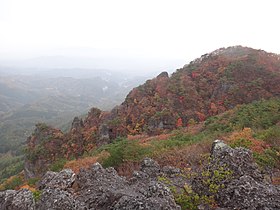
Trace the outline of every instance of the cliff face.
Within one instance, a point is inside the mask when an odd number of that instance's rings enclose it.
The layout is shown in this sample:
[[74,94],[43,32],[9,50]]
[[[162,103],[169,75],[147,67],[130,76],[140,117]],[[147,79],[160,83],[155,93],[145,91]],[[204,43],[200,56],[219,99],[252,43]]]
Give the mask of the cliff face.
[[[77,158],[83,154],[103,144],[109,143],[118,137],[145,133],[151,135],[155,135],[181,127],[185,127],[196,122],[203,121],[208,117],[219,114],[234,107],[239,104],[249,103],[257,100],[280,96],[280,56],[259,50],[239,46],[235,47],[223,48],[202,56],[189,64],[178,70],[170,76],[165,71],[155,78],[147,81],[142,85],[132,90],[121,105],[116,107],[110,112],[104,112],[93,107],[89,112],[85,120],[74,119],[71,130],[66,134],[60,135],[47,143],[39,143],[42,147],[51,148],[53,140],[62,149],[46,150],[51,156],[46,156],[51,160],[56,159],[57,156],[69,159],[73,157]],[[36,150],[41,147],[37,147],[32,146],[32,141],[33,135],[28,141],[28,153]],[[49,134],[42,132],[42,136]],[[30,155],[27,162],[30,163]]]

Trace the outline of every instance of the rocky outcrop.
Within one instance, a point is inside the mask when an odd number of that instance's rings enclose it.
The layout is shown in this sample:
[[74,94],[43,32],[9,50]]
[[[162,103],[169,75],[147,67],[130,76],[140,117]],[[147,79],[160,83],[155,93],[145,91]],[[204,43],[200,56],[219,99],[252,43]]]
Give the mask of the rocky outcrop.
[[76,176],[73,171],[69,169],[65,169],[58,173],[54,172],[47,172],[39,183],[38,186],[39,190],[42,192],[38,201],[36,205],[36,209],[44,210],[53,209],[63,209],[68,210],[77,209],[84,209],[84,205],[75,199],[73,192],[72,186],[75,180]]
[[0,193],[0,209],[3,210],[35,210],[35,202],[33,198],[32,192],[26,189],[22,189],[18,191],[13,190],[9,190],[1,192]]
[[[280,188],[269,183],[264,179],[263,175],[254,161],[250,150],[243,148],[232,148],[220,140],[216,140],[213,144],[209,163],[205,165],[204,170],[192,179],[180,175],[181,171],[179,169],[168,166],[161,168],[158,163],[151,159],[145,158],[142,162],[139,171],[135,171],[132,178],[127,179],[118,175],[115,169],[111,168],[104,168],[98,163],[94,164],[90,169],[83,169],[76,175],[71,169],[66,169],[59,172],[47,172],[39,183],[38,188],[41,194],[35,204],[31,191],[23,189],[18,191],[11,190],[0,192],[0,209],[38,209],[42,210],[53,209],[101,209],[114,209],[118,210],[123,209],[181,209],[175,202],[169,187],[171,186],[183,189],[186,184],[200,197],[205,196],[209,198],[213,197],[216,203],[219,207],[213,209],[235,210],[241,209],[250,210],[273,210],[280,209]],[[214,208],[203,203],[197,207],[205,210]],[[160,181],[160,179],[169,181],[168,182]]]
[[79,131],[84,127],[83,122],[83,120],[78,118],[79,117],[75,117],[73,120],[70,131],[72,132]]
[[167,177],[173,177],[181,171],[170,167],[161,168],[153,159],[146,158],[142,163],[140,171],[135,172],[131,179],[127,179],[118,175],[114,168],[109,168],[105,169],[98,163],[94,164],[90,169],[82,169],[77,176],[72,170],[68,169],[63,170],[59,173],[55,172],[47,172],[39,183],[38,188],[41,193],[38,200],[35,204],[32,194],[29,190],[11,191],[0,192],[0,209],[36,209],[45,210],[49,209],[58,210],[62,209],[66,210],[98,209],[102,210],[113,209],[118,210],[125,209],[138,210],[161,209],[177,209],[181,209],[175,202],[172,194],[169,188],[164,184],[158,181],[157,177],[165,172]]
[[[207,167],[207,172],[212,175],[207,180],[213,180],[214,173],[218,173],[222,170],[231,172],[229,177],[221,177],[220,182],[214,183],[221,186],[214,195],[219,206],[228,209],[237,209],[258,210],[262,209],[273,210],[280,209],[280,188],[265,181],[263,175],[254,161],[250,150],[243,148],[239,148],[233,149],[220,140],[214,141],[211,153],[211,160]],[[193,187],[199,194],[203,194],[209,191],[203,183],[204,180],[200,177],[194,180]],[[216,180],[219,178],[216,175]]]
[[49,166],[57,159],[63,156],[62,146],[64,141],[63,133],[59,130],[51,127],[43,123],[38,123],[32,135],[27,139],[27,143],[26,156],[24,166],[25,178],[27,179],[37,177],[44,175]]
[[180,209],[180,207],[176,205],[171,192],[165,185],[157,181],[156,177],[160,172],[160,168],[157,163],[150,159],[144,159],[140,172],[135,172],[133,178],[127,180],[123,177],[118,176],[116,171],[112,168],[104,169],[100,164],[96,164],[90,169],[81,171],[77,176],[78,193],[77,200],[84,203],[88,209],[155,209]]

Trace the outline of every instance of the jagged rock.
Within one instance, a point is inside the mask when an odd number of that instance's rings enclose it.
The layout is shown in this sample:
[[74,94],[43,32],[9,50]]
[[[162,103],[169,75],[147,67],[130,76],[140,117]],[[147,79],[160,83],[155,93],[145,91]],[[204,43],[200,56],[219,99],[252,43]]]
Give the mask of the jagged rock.
[[162,78],[162,77],[165,78],[169,78],[168,72],[164,72],[160,73],[157,77],[157,79]]
[[[123,177],[118,176],[116,171],[112,168],[105,169],[98,163],[88,170],[82,170],[77,176],[77,183],[80,189],[77,193],[78,200],[85,203],[87,208],[92,209],[180,209],[180,207],[175,204],[174,199],[169,189],[163,184],[153,180],[148,173],[152,176],[156,173],[160,171],[158,164],[150,159],[145,159],[142,164],[143,167],[140,172],[135,173],[141,176],[134,176],[132,181],[128,181]],[[143,177],[145,178],[145,182],[143,181]]]
[[41,210],[67,210],[80,210],[85,209],[84,204],[76,200],[72,194],[66,191],[61,190],[59,189],[55,189],[48,188],[44,189],[37,204],[36,205],[36,209]]
[[154,160],[149,158],[146,158],[142,161],[141,166],[141,171],[145,173],[150,177],[155,177],[159,174],[161,170],[159,164],[155,161]]
[[83,122],[83,120],[78,118],[79,117],[75,117],[73,120],[72,125],[70,131],[71,129],[71,132],[79,131],[80,129],[84,127]]
[[35,202],[33,198],[32,192],[26,189],[22,189],[18,191],[13,190],[9,190],[1,192],[0,193],[0,209],[3,210],[34,210],[35,208]]
[[51,209],[56,210],[64,209],[66,210],[71,209],[76,210],[83,209],[84,204],[76,200],[73,194],[73,189],[71,188],[75,180],[75,176],[74,172],[70,169],[65,169],[59,172],[54,172],[48,171],[42,178],[38,185],[38,188],[43,191],[38,202],[36,205],[36,209],[45,210]]
[[240,209],[257,210],[261,209],[268,210],[275,210],[280,209],[280,189],[268,183],[264,182],[259,182],[254,179],[251,176],[245,175],[237,179],[235,179],[227,185],[225,189],[221,190],[223,191],[218,194],[219,203],[221,203],[226,207],[230,209]]
[[234,149],[227,145],[223,142],[220,140],[215,140],[212,147],[211,155],[212,159],[210,165],[213,168],[217,168],[217,166],[225,167],[223,166],[225,166],[233,172],[234,177],[240,177],[244,175],[249,175],[255,179],[259,181],[262,181],[264,177],[263,176],[259,170],[257,165],[253,159],[251,151],[247,149],[243,148],[238,148]]
[[212,157],[214,154],[215,156],[218,151],[219,150],[225,149],[227,146],[228,150],[230,147],[221,140],[218,140],[218,139],[214,141],[212,145],[211,152]]
[[[273,210],[280,209],[280,188],[265,181],[261,173],[253,159],[251,151],[244,148],[239,148],[233,149],[220,140],[216,140],[213,144],[211,154],[211,160],[207,167],[209,174],[214,174],[213,172],[223,168],[223,170],[228,170],[232,172],[232,175],[224,180],[220,180],[220,187],[217,193],[214,194],[215,199],[220,207],[228,209],[237,209],[258,210],[262,209]],[[203,195],[203,193],[208,195],[209,191],[203,183],[203,178],[199,177],[193,181],[193,189],[200,194]],[[211,180],[211,176],[207,179]],[[204,210],[208,208],[200,208]]]
[[61,150],[64,140],[63,139],[63,133],[59,130],[51,127],[45,124],[37,124],[33,134],[27,139],[27,146],[26,155],[24,163],[24,168],[25,178],[27,179],[31,178],[40,177],[44,175],[48,169],[48,168],[56,159],[60,158],[64,155]]
[[66,190],[72,186],[75,180],[75,176],[74,172],[70,169],[64,169],[58,173],[49,171],[45,174],[39,183],[38,186],[39,189],[50,188],[57,188],[62,190]]

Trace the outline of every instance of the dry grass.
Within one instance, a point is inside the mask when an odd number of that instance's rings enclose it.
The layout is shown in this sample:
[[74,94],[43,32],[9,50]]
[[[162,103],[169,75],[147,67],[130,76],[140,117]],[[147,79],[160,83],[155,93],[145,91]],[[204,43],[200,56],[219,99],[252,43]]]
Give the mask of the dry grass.
[[201,160],[206,159],[202,157],[208,156],[210,151],[212,142],[208,142],[204,141],[206,142],[202,142],[182,147],[183,148],[176,148],[166,152],[162,154],[157,155],[154,159],[162,166],[164,166],[168,165],[182,169],[184,169],[191,170],[189,169],[196,170],[201,164]]
[[80,159],[74,160],[67,162],[64,166],[64,168],[69,168],[73,170],[76,174],[78,174],[81,168],[85,168],[85,169],[90,167],[97,162],[101,162],[102,160],[110,155],[108,152],[104,151],[102,152],[96,156],[91,157],[87,157]]

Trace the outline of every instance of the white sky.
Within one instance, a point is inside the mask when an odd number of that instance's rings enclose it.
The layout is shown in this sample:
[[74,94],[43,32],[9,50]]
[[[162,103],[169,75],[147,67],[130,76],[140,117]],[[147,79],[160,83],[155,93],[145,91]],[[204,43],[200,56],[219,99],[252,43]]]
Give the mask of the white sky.
[[0,56],[15,55],[13,56],[41,53],[54,54],[60,49],[91,49],[132,51],[147,56],[184,59],[192,59],[221,47],[236,45],[242,45],[277,53],[280,53],[280,28],[279,24],[280,18],[280,0],[274,0],[167,0],[43,0],[0,0]]

